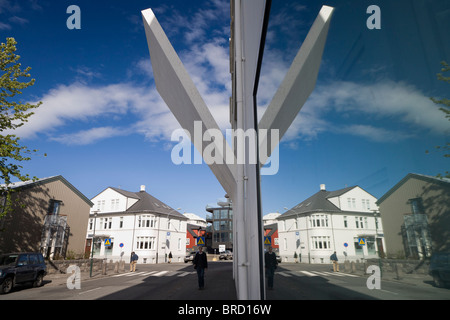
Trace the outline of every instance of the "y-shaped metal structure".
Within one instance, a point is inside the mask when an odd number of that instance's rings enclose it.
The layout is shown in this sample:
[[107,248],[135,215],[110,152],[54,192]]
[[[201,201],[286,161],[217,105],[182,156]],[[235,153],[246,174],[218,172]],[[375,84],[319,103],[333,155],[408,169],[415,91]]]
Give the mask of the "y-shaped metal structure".
[[[234,144],[232,149],[222,134],[217,141],[218,126],[151,9],[142,11],[146,34],[157,90],[182,127],[193,137],[197,134],[205,135],[209,129],[215,129],[215,139],[208,140],[208,145],[217,144],[215,150],[223,161],[215,162],[208,165],[226,192],[231,196],[233,204],[233,226],[234,252],[233,269],[238,299],[265,300],[263,245],[263,233],[260,192],[260,166],[264,164],[277,145],[271,144],[268,149],[267,157],[261,159],[255,164],[236,161],[236,155],[244,155],[243,159],[258,158],[258,148],[246,148],[244,142]],[[271,4],[271,0],[231,0],[231,23],[230,62],[233,92],[231,102],[231,122],[233,129],[248,130],[268,129],[268,135],[259,141],[252,141],[257,146],[270,142],[272,129],[278,130],[280,140],[315,87],[317,77],[327,36],[333,8],[324,6],[317,17],[278,91],[258,124],[256,110],[256,97],[265,38]],[[207,142],[193,141],[196,148],[202,155]],[[194,132],[200,130],[198,123],[202,123],[201,132]],[[238,138],[246,139],[243,135]]]

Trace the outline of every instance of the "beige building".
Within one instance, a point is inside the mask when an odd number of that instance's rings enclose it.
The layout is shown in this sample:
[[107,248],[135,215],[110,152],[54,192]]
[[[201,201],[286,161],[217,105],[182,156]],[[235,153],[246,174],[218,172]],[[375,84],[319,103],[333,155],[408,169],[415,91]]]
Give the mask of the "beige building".
[[0,252],[40,251],[47,257],[53,258],[57,255],[65,256],[70,252],[77,254],[83,254],[85,247],[85,236],[89,218],[89,212],[93,203],[62,176],[55,176],[34,181],[19,182],[9,185],[13,190],[13,210],[0,220]]
[[450,179],[440,178],[410,173],[399,182],[377,201],[382,219],[387,253],[388,257],[425,258],[429,257],[432,252],[446,251],[450,250]]

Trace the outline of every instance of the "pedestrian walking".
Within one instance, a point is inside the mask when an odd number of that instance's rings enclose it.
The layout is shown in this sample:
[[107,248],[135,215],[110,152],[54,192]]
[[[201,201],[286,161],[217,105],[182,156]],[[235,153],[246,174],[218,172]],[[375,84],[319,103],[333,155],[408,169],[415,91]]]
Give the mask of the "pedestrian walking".
[[133,252],[131,253],[130,262],[130,272],[135,272],[136,270],[136,265],[139,257],[138,256],[135,252]]
[[207,256],[205,252],[203,252],[203,248],[201,245],[198,249],[198,251],[195,256],[193,262],[195,270],[196,269],[198,277],[198,284],[199,290],[203,290],[204,288],[204,277],[205,271],[208,267],[207,260]]
[[169,257],[168,263],[171,263],[171,260],[173,256],[172,255],[171,250],[169,253],[168,259]]
[[335,272],[339,272],[339,268],[338,259],[336,254],[336,250],[330,257],[331,262],[332,260],[333,267],[333,271]]
[[272,253],[272,248],[273,247],[269,246],[268,250],[265,254],[265,261],[266,275],[268,278],[268,287],[269,289],[273,289],[274,275],[275,270],[277,267],[278,261],[277,263],[276,255],[273,251]]

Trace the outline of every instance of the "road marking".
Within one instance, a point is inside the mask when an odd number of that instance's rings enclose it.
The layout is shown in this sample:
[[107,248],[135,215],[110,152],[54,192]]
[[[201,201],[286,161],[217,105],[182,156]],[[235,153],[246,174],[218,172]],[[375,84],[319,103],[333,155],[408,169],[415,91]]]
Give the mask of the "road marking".
[[145,276],[148,276],[153,274],[157,272],[158,271],[150,271],[152,272],[147,272],[141,275]]
[[183,272],[183,273],[176,275],[179,277],[183,277],[189,274],[191,274],[191,272]]
[[317,275],[307,271],[299,271],[302,273],[308,276],[313,277],[317,276]]
[[392,292],[387,290],[381,289],[380,290],[380,291],[392,294],[397,295],[398,295],[398,293]]
[[286,277],[292,277],[292,275],[287,273],[288,272],[278,272],[278,274]]
[[98,287],[96,288],[82,292],[79,293],[79,295],[80,295],[94,291],[102,288],[103,287]]
[[161,271],[155,274],[153,274],[150,276],[154,276],[158,277],[162,276],[170,271]]
[[141,275],[147,272],[145,272],[145,271],[143,272],[129,272],[131,273],[124,275],[128,277],[129,277],[137,275]]
[[343,274],[341,274],[337,272],[322,272],[328,275],[338,276],[341,277],[346,276]]
[[114,275],[111,277],[123,277],[144,276],[152,276],[156,277],[169,276],[174,276],[183,277],[189,274],[194,274],[197,272],[195,271],[190,272],[176,271],[152,271],[148,272],[145,271],[141,272],[128,272],[120,274]]

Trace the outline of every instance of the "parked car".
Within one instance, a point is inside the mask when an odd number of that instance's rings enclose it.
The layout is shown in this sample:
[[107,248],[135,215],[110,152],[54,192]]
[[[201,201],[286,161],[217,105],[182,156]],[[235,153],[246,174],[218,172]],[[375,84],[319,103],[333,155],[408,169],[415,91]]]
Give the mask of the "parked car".
[[6,294],[10,292],[15,285],[26,283],[32,283],[34,287],[42,286],[44,277],[47,273],[47,268],[41,253],[12,253],[0,255],[0,293]]
[[196,254],[196,252],[191,252],[185,256],[184,261],[186,263],[190,261],[192,262],[193,261]]
[[450,253],[434,253],[431,258],[429,268],[429,273],[433,278],[435,286],[441,288],[450,285]]
[[231,251],[230,250],[226,250],[226,251],[220,253],[219,255],[219,259],[222,260],[231,260],[233,259],[233,255]]

